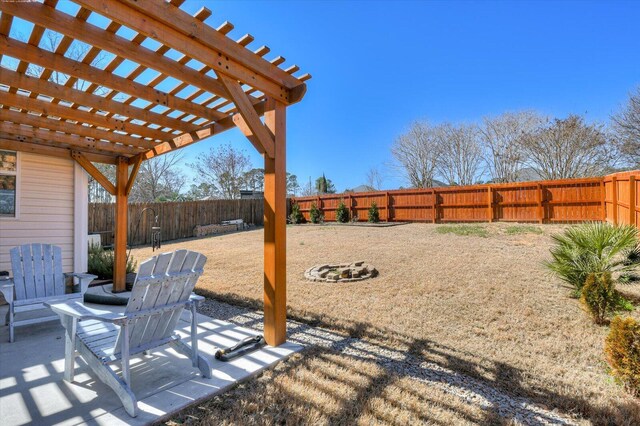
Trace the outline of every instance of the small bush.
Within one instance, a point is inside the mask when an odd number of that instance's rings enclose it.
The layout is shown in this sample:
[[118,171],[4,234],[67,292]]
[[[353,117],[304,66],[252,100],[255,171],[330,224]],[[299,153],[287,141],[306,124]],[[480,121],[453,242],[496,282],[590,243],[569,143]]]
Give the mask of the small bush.
[[317,224],[322,222],[323,218],[322,214],[320,210],[315,203],[312,203],[310,210],[310,219],[312,223]]
[[615,286],[610,273],[605,273],[601,275],[597,274],[589,274],[582,289],[581,301],[587,310],[591,315],[596,324],[604,324],[608,315],[618,310],[625,309],[626,304],[626,300],[615,290]]
[[615,317],[611,322],[610,332],[605,341],[605,355],[614,376],[620,382],[635,396],[640,396],[640,325],[632,318],[627,318]]
[[371,205],[368,211],[368,222],[374,223],[378,223],[380,219],[379,216],[379,211],[376,203],[374,200]]
[[289,219],[292,224],[299,224],[304,222],[304,216],[301,211],[298,203],[293,203],[291,206],[291,212],[289,216]]
[[[99,279],[109,279],[113,278],[114,254],[114,250],[104,250],[100,245],[91,245],[89,249],[88,264],[88,273],[91,274],[97,275]],[[130,256],[128,256],[126,266],[126,272],[131,273],[135,271],[137,265],[134,259]]]
[[349,220],[349,212],[343,200],[341,200],[338,205],[336,211],[336,221],[340,223],[347,223]]

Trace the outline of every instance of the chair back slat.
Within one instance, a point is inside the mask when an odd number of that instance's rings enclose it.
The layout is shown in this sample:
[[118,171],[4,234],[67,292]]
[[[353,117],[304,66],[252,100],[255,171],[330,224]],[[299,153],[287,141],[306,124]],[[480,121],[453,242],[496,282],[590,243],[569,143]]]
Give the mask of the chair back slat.
[[14,288],[16,300],[21,300],[26,299],[26,294],[24,274],[21,252],[20,247],[10,249],[10,254],[14,284]]
[[53,257],[52,262],[54,282],[54,295],[65,295],[65,283],[64,276],[62,268],[62,251],[60,247],[56,246],[52,246],[52,251]]
[[33,268],[34,280],[35,296],[39,298],[45,296],[45,291],[44,274],[42,244],[32,244],[32,250]]
[[[45,290],[45,296],[49,297],[55,295],[55,290],[54,281],[55,283],[54,272],[53,261],[43,261],[44,273],[44,277],[43,275]],[[51,245],[45,245],[42,247],[43,251],[43,255],[44,259],[52,260],[53,258]]]
[[[188,300],[197,280],[202,273],[206,257],[200,253],[184,250],[180,250],[170,253],[164,253],[147,260],[141,264],[131,294],[125,313],[135,314],[140,311],[150,312],[155,309],[159,311],[130,321],[129,337],[129,345],[131,349],[170,337],[175,328],[183,310],[183,305],[170,310],[163,310],[165,306]],[[122,335],[119,335],[114,349],[116,354],[120,351]]]
[[10,249],[10,254],[15,287],[16,300],[30,299],[65,294],[65,284],[62,269],[62,263],[61,248],[48,244],[27,244]]

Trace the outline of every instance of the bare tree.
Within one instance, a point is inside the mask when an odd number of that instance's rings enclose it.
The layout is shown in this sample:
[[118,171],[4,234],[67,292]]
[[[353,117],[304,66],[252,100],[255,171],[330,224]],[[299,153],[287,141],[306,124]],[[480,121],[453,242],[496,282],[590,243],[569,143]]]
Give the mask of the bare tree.
[[488,170],[493,182],[513,182],[517,180],[519,171],[526,160],[526,154],[523,148],[524,137],[535,129],[542,120],[540,116],[533,112],[526,111],[513,113],[507,112],[495,117],[484,117],[483,125],[480,129],[481,142],[484,149],[484,155]]
[[634,164],[640,165],[640,87],[638,87],[635,92],[630,94],[626,106],[620,111],[612,117],[614,130],[620,144],[620,150],[622,154],[626,156],[629,161]]
[[459,124],[455,125],[447,123],[438,127],[436,134],[440,141],[438,144],[440,151],[439,160],[437,166],[439,173],[446,181],[449,185],[470,185],[476,182],[482,173],[481,167],[483,154],[479,139],[479,131],[476,125]]
[[[91,82],[73,77],[55,70],[49,70],[48,80],[57,84],[63,85],[67,83],[69,79],[73,79],[73,88],[83,91],[87,89]],[[64,54],[65,57],[75,61],[83,61],[90,50],[91,46],[76,39],[69,47]],[[41,45],[47,51],[55,52],[63,37],[60,33],[45,30]],[[99,53],[93,57],[90,64],[95,67],[101,68],[108,58],[104,51],[99,51]],[[46,68],[30,63],[27,67],[26,74],[40,78]],[[95,85],[97,86],[93,92],[99,95],[105,95],[111,91],[107,88],[99,85]],[[26,37],[19,33],[18,38],[25,42]],[[123,95],[117,95],[115,100],[124,99]]]
[[371,167],[368,171],[366,175],[366,185],[375,190],[381,190],[383,184],[384,178],[382,174],[379,169],[380,168],[375,167]]
[[317,192],[312,182],[311,178],[310,176],[308,182],[303,185],[301,192],[301,196],[312,196],[317,194]]
[[209,152],[199,154],[195,163],[189,165],[198,175],[197,181],[211,185],[214,193],[220,198],[231,199],[235,199],[239,198],[241,188],[243,187],[245,174],[250,170],[251,164],[250,158],[242,151],[234,149],[231,145],[223,145],[216,148],[211,148]]
[[180,193],[186,182],[186,178],[179,166],[185,156],[180,152],[173,152],[155,157],[142,163],[131,192],[130,199],[133,202],[147,202],[156,201],[160,199],[173,199]]
[[[113,196],[97,181],[90,175],[88,177],[88,203],[108,203],[112,202]],[[108,164],[94,163],[94,165],[107,179],[113,183],[115,183],[116,170],[114,165]]]
[[437,129],[426,122],[417,121],[412,124],[407,132],[397,137],[391,149],[392,154],[396,162],[396,167],[413,187],[423,188],[433,186],[433,182],[437,164],[440,154],[440,150],[438,146],[439,139],[437,136]]
[[612,165],[615,147],[601,125],[593,124],[587,124],[581,116],[571,115],[564,119],[556,119],[544,123],[524,138],[523,143],[531,166],[536,169],[542,179],[557,179],[574,178],[599,175]]

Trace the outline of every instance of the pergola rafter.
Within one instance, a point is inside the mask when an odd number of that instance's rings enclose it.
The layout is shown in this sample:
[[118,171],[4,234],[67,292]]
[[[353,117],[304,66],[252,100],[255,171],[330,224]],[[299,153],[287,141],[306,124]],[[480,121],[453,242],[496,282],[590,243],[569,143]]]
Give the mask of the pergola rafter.
[[[0,2],[0,148],[71,157],[116,197],[116,209],[114,289],[124,291],[127,211],[127,198],[142,162],[237,127],[265,158],[265,336],[270,344],[281,344],[285,338],[284,325],[286,189],[285,144],[286,107],[302,99],[310,75],[293,76],[300,70],[297,65],[281,68],[285,58],[264,59],[271,50],[265,46],[250,50],[254,37],[248,33],[235,40],[228,36],[234,26],[226,21],[215,28],[205,22],[213,15],[204,7],[192,16],[179,8],[183,0],[74,0],[75,8],[68,2],[46,0],[42,2]],[[110,183],[91,162],[115,164],[117,180]],[[34,24],[30,32],[19,40],[12,28],[24,21]],[[69,51],[77,40],[87,48],[81,57],[74,57]],[[47,46],[47,30],[58,36],[56,46]],[[104,54],[110,58],[107,64],[96,63]],[[155,48],[148,47],[152,39]],[[129,38],[122,35],[133,32]]]

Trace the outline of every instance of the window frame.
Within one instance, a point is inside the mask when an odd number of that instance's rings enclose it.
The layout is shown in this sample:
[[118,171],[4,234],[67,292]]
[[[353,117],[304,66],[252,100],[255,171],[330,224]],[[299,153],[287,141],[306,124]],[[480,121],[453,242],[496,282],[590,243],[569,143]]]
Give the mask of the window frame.
[[0,214],[0,221],[14,221],[19,220],[20,214],[20,199],[19,195],[20,191],[21,182],[21,155],[20,151],[13,150],[9,149],[1,149],[2,151],[15,152],[16,156],[16,170],[12,172],[13,171],[4,171],[0,170],[0,175],[9,176],[15,176],[16,180],[15,187],[15,195],[14,214],[13,216],[3,215]]

